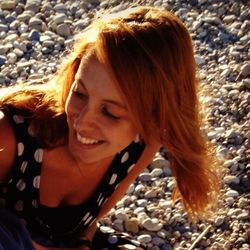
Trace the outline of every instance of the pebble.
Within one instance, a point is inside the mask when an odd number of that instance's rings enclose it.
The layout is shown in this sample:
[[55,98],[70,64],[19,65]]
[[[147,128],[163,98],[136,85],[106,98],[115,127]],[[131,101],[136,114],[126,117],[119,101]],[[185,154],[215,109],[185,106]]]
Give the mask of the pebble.
[[236,198],[240,195],[239,194],[236,190],[231,190],[227,191],[225,195],[229,197]]
[[128,220],[128,216],[126,212],[127,211],[122,210],[124,209],[118,209],[120,210],[115,211],[115,215],[117,219],[119,219],[123,221],[127,221]]
[[146,199],[140,199],[136,201],[138,207],[146,207],[148,202]]
[[65,23],[61,23],[63,24],[59,24],[56,29],[57,34],[61,36],[66,37],[70,36],[71,32],[70,25],[69,25]]
[[158,156],[154,158],[152,163],[151,166],[153,168],[162,168],[166,166],[167,167],[169,167],[169,161],[165,159],[161,156]]
[[0,32],[7,32],[9,30],[8,26],[4,24],[0,24]]
[[229,167],[230,167],[235,164],[235,161],[231,159],[226,161],[225,161],[223,165],[223,166],[228,168]]
[[245,77],[249,76],[250,74],[250,64],[244,64],[241,68],[241,75]]
[[5,64],[5,63],[7,59],[5,56],[1,56],[0,54],[0,67]]
[[18,40],[18,35],[16,34],[12,34],[8,35],[5,39],[6,42],[11,42],[12,43],[17,40]]
[[173,206],[173,201],[172,200],[168,201],[169,200],[164,200],[159,202],[159,207],[165,209],[174,207]]
[[214,223],[217,227],[222,225],[223,224],[225,219],[224,216],[220,216],[216,218]]
[[156,168],[152,170],[151,175],[153,177],[158,177],[162,175],[163,174],[163,170],[160,168]]
[[53,23],[57,25],[63,23],[67,18],[67,17],[64,13],[60,13],[56,15],[53,19]]
[[226,175],[228,176],[225,176],[223,180],[224,180],[224,183],[229,184],[234,183],[235,184],[239,184],[240,183],[240,179],[236,176]]
[[158,219],[154,218],[153,219],[149,218],[147,218],[142,222],[142,226],[149,231],[158,231],[164,226],[160,223],[159,223]]
[[40,39],[40,34],[37,30],[33,30],[29,33],[28,38],[29,40],[34,41],[39,41]]
[[176,181],[174,180],[170,181],[169,181],[167,185],[168,188],[171,192],[176,186]]
[[7,60],[9,64],[13,64],[16,63],[17,59],[17,55],[14,53],[12,52],[7,55]]
[[161,238],[157,237],[155,237],[152,239],[152,243],[155,245],[160,247],[164,245],[165,244],[165,240]]
[[1,9],[4,10],[13,10],[16,6],[17,3],[16,0],[4,0],[6,1],[2,1],[0,7],[1,5]]
[[147,243],[151,242],[152,238],[151,235],[147,234],[144,234],[139,236],[138,235],[137,240],[141,243]]
[[151,181],[152,178],[151,174],[147,173],[141,173],[138,178],[139,180],[144,182]]
[[130,218],[131,219],[125,221],[124,225],[127,232],[135,233],[135,234],[139,232],[139,222],[137,218],[135,217],[134,217]]
[[237,219],[240,220],[244,220],[249,219],[249,210],[246,210],[244,211],[237,216]]

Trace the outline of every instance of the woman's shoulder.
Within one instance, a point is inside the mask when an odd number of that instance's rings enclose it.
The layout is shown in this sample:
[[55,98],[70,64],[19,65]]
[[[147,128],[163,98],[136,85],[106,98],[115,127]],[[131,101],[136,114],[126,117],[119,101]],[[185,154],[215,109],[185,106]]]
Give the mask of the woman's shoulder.
[[7,177],[10,171],[15,159],[16,151],[16,139],[14,129],[10,120],[7,114],[1,110],[0,111],[0,181],[4,181]]

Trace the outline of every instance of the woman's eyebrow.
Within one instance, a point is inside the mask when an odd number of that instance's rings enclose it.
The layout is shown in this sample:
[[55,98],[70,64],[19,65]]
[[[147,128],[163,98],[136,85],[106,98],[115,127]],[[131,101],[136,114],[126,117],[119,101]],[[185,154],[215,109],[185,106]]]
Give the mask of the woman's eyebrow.
[[113,104],[119,107],[120,108],[127,110],[127,109],[124,105],[117,101],[108,99],[103,99],[103,102],[105,102]]
[[79,83],[80,83],[81,86],[87,91],[86,87],[82,79],[80,78],[75,78],[75,81]]
[[[123,104],[118,101],[114,100],[106,99],[104,99],[101,101],[113,104],[123,109],[127,110],[127,107]],[[87,92],[87,89],[85,85],[83,80],[79,78],[74,79],[79,83],[80,83],[80,84]]]

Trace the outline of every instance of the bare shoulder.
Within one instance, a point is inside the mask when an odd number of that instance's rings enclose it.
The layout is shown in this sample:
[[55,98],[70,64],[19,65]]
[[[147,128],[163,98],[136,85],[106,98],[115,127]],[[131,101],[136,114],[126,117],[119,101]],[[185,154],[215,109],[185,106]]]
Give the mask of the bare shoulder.
[[10,171],[15,159],[16,151],[16,140],[13,128],[7,116],[1,111],[0,112],[0,181],[4,181],[7,177]]

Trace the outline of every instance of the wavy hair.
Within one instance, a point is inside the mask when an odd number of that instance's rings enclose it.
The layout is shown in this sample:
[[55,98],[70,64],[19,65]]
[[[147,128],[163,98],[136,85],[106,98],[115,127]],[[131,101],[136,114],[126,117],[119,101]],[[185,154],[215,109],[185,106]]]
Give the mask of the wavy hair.
[[[13,94],[2,100],[0,104],[13,104],[21,109],[29,109],[35,115],[36,119],[33,125],[39,139],[44,145],[57,146],[59,139],[65,138],[66,130],[66,120],[64,112],[64,106],[78,67],[81,60],[87,60],[92,55],[96,56],[99,61],[105,65],[115,83],[127,102],[135,123],[143,139],[147,144],[150,136],[154,136],[168,152],[172,170],[177,182],[178,191],[182,198],[184,205],[192,215],[201,215],[214,200],[218,191],[218,179],[215,173],[215,160],[212,147],[208,142],[201,129],[203,124],[200,113],[200,108],[198,98],[198,81],[196,75],[196,67],[191,39],[188,31],[179,18],[169,12],[152,7],[139,7],[106,16],[95,21],[90,27],[77,41],[73,50],[52,81],[42,89],[24,92],[20,95]],[[65,129],[60,131],[57,127],[62,125]],[[51,121],[47,125],[43,125],[47,120]]]

